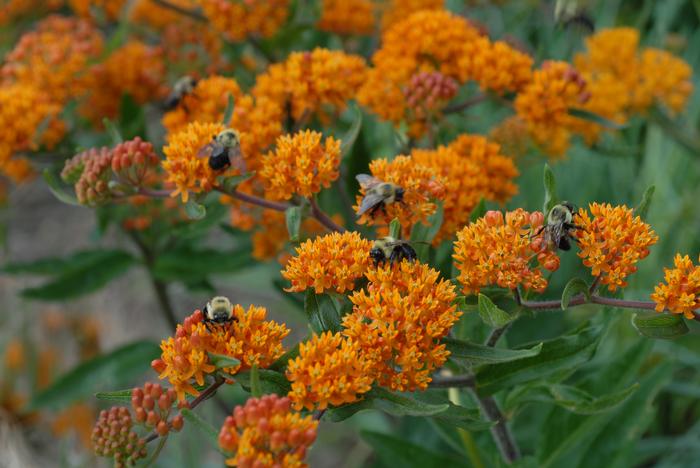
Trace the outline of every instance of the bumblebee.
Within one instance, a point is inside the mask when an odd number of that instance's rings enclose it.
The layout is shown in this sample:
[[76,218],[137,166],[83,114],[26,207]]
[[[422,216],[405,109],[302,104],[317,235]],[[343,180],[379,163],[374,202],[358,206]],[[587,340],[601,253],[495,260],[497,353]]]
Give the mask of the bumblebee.
[[573,236],[573,231],[579,228],[572,222],[575,215],[575,208],[573,204],[565,201],[552,207],[548,214],[546,224],[539,229],[535,236],[544,233],[545,243],[546,246],[552,245],[561,250],[567,251],[571,249],[571,242],[576,240]]
[[168,95],[163,103],[163,107],[165,111],[171,111],[177,107],[185,96],[193,92],[198,80],[189,76],[184,76],[176,81],[170,94]]
[[370,256],[374,262],[375,267],[388,260],[390,264],[399,263],[404,259],[409,261],[413,261],[417,259],[417,254],[413,247],[406,241],[387,236],[374,241],[373,247],[370,251]]
[[209,301],[202,309],[204,316],[203,322],[209,331],[212,325],[222,325],[234,322],[238,319],[233,314],[233,306],[228,298],[221,296],[216,296]]
[[223,171],[227,169],[232,165],[243,173],[245,172],[245,165],[240,146],[240,140],[238,132],[229,128],[212,137],[212,141],[199,150],[197,157],[207,157],[209,166],[213,171]]
[[355,177],[359,183],[365,190],[365,194],[360,204],[357,214],[360,216],[368,211],[371,217],[375,216],[377,211],[381,209],[384,214],[387,215],[386,208],[387,205],[395,202],[403,202],[404,193],[404,189],[395,184],[382,181],[372,176],[365,174],[359,174]]

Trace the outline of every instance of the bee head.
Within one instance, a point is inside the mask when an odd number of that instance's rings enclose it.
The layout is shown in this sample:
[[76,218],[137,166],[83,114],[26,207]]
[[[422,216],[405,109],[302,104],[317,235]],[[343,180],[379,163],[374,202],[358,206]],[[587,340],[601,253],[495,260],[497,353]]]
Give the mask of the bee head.
[[564,201],[560,204],[563,206],[573,215],[577,210],[576,211],[576,207],[573,203],[566,201]]
[[237,131],[229,128],[224,130],[217,135],[215,139],[220,144],[226,148],[231,148],[239,146],[240,139]]
[[211,299],[205,307],[205,316],[208,320],[217,321],[228,319],[233,314],[233,307],[229,299],[222,296],[218,296]]
[[395,201],[399,201],[398,202],[402,201],[404,196],[405,190],[402,188],[397,186],[395,189]]

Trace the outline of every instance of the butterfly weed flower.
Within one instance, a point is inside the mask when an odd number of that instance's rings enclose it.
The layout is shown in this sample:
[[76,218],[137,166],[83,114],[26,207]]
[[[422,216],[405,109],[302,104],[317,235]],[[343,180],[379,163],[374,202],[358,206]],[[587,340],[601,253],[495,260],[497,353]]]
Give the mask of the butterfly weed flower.
[[138,460],[146,457],[147,452],[145,439],[139,437],[137,433],[132,429],[133,423],[129,410],[125,407],[113,407],[108,410],[101,411],[92,433],[91,437],[95,453],[99,456],[114,458],[115,466],[120,467],[131,466]]
[[541,212],[528,212],[520,208],[504,214],[498,211],[488,211],[484,217],[458,231],[453,256],[456,266],[460,272],[458,279],[465,294],[477,294],[483,287],[496,286],[509,289],[515,289],[520,286],[542,293],[547,287],[547,281],[543,275],[542,269],[553,271],[559,268],[559,259],[554,251],[544,248],[544,236],[539,232],[545,220]]
[[662,312],[666,310],[676,314],[683,314],[686,319],[696,319],[695,311],[700,310],[700,266],[694,264],[688,255],[682,256],[676,253],[673,269],[664,268],[664,281],[656,286],[651,298],[656,304],[656,312]]
[[404,91],[411,129],[409,129],[409,134],[419,136],[425,132],[425,127],[438,118],[446,103],[458,93],[458,85],[455,80],[438,72],[429,72],[421,71],[412,76],[403,90]]
[[322,142],[322,134],[311,130],[305,130],[292,135],[284,135],[277,139],[275,150],[263,156],[259,177],[264,182],[266,194],[273,199],[289,199],[295,194],[306,197],[310,197],[319,192],[322,187],[329,187],[331,183],[339,177],[340,151],[340,141],[330,136]]
[[117,20],[122,10],[127,4],[127,0],[67,0],[67,2],[73,11],[79,16],[88,19],[94,19],[99,17],[111,21]]
[[378,9],[381,15],[381,24],[382,30],[385,30],[416,12],[424,10],[444,10],[444,0],[390,0],[386,2],[382,2],[378,5]]
[[366,289],[355,292],[350,298],[353,304],[353,311],[343,318],[343,334],[358,343],[364,358],[372,363],[377,384],[399,391],[425,390],[431,379],[431,374],[445,362],[450,353],[440,341],[446,335],[462,314],[452,303],[456,296],[455,288],[449,281],[441,280],[437,271],[419,262],[404,261],[398,264],[369,269],[366,275],[369,282]]
[[149,175],[155,170],[160,161],[154,150],[153,145],[149,142],[143,141],[139,136],[131,140],[123,142],[114,147],[112,151],[111,165],[113,173],[117,176],[120,181],[124,182],[136,187],[140,186],[147,180]]
[[299,356],[288,363],[286,374],[291,384],[291,389],[288,395],[296,409],[326,409],[329,405],[336,406],[357,401],[365,393],[371,389],[374,372],[373,363],[366,360],[358,341],[346,338],[338,333],[325,332],[299,344]]
[[372,241],[362,238],[359,233],[347,231],[343,233],[336,232],[305,241],[296,250],[296,255],[290,259],[285,268],[281,273],[291,284],[287,291],[302,292],[311,287],[318,294],[331,290],[341,293],[355,288],[355,281],[363,277],[372,262],[369,253],[372,247]]
[[310,416],[303,416],[291,410],[290,398],[272,394],[256,398],[249,398],[245,404],[235,407],[232,414],[226,418],[220,430],[218,438],[219,446],[223,451],[234,455],[226,460],[226,465],[244,468],[267,467],[308,467],[304,461],[308,449],[316,438],[318,422]]
[[76,193],[79,203],[91,206],[95,206],[111,200],[112,192],[109,183],[112,177],[112,151],[106,147],[92,148],[82,152],[67,160],[61,173],[62,179],[67,183],[74,184]]
[[516,49],[509,44],[503,41],[492,42],[485,37],[480,37],[465,45],[466,51],[459,60],[463,68],[469,72],[469,76],[478,83],[481,89],[494,91],[498,93],[511,92],[519,92],[529,83],[532,77],[532,69],[533,59],[527,54]]
[[226,0],[196,0],[213,27],[231,41],[241,41],[250,36],[259,36],[265,38],[273,36],[286,21],[289,13],[290,5],[290,0],[248,0],[244,2],[233,2]]
[[674,113],[680,112],[686,105],[693,90],[692,77],[692,68],[683,60],[666,51],[652,48],[648,48],[641,51],[640,64],[640,72],[641,82],[635,89],[635,105],[642,108],[649,108],[654,102],[658,102]]
[[578,256],[583,259],[583,264],[591,269],[592,275],[600,278],[600,283],[606,285],[610,291],[615,291],[619,287],[625,287],[627,283],[625,278],[637,270],[636,263],[640,260],[648,256],[650,247],[658,241],[658,237],[647,223],[638,216],[634,216],[633,210],[625,206],[613,206],[609,204],[590,203],[589,208],[591,215],[583,208],[579,209],[575,222],[578,227],[574,232],[578,242],[579,249]]
[[169,433],[171,429],[177,432],[183,427],[184,421],[182,415],[178,414],[170,417],[173,407],[177,400],[177,396],[176,391],[172,388],[165,389],[158,383],[147,382],[143,387],[134,388],[131,393],[131,406],[134,413],[134,417],[137,422],[143,424],[145,427],[156,431],[158,435],[165,436]]
[[374,3],[370,0],[323,0],[321,6],[321,16],[317,25],[319,30],[345,35],[369,35],[373,33],[375,28],[375,8]]

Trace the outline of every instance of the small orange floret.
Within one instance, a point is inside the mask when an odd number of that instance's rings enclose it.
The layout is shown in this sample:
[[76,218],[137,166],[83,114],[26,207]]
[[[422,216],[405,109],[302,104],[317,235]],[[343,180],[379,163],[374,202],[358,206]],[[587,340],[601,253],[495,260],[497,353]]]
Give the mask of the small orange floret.
[[658,237],[647,223],[643,222],[639,216],[634,216],[633,210],[624,206],[613,206],[609,204],[590,203],[589,208],[592,218],[583,208],[579,210],[576,219],[576,224],[579,228],[574,231],[577,238],[580,250],[578,254],[583,260],[584,265],[591,268],[592,275],[600,278],[602,284],[606,284],[611,291],[627,285],[625,278],[637,270],[636,263],[649,255],[649,247],[658,241]]
[[357,340],[347,339],[338,333],[326,332],[320,335],[316,335],[306,342],[300,344],[298,357],[288,363],[287,376],[292,385],[289,395],[296,409],[326,409],[329,405],[336,406],[357,401],[362,394],[370,390],[374,375],[373,364],[366,360]]
[[539,212],[529,213],[521,208],[504,215],[497,211],[490,211],[476,222],[465,227],[458,233],[453,257],[460,272],[458,279],[462,285],[465,294],[475,294],[486,286],[495,285],[503,288],[514,289],[520,286],[540,292],[546,290],[547,282],[542,273],[541,268],[553,271],[559,267],[558,257],[555,252],[541,249],[541,236],[534,237],[544,222],[544,216]]
[[664,275],[665,283],[660,283],[656,286],[651,298],[656,304],[656,311],[661,312],[668,310],[673,313],[682,314],[688,319],[695,319],[696,315],[694,311],[700,310],[700,265],[694,265],[689,256],[683,256],[676,254],[674,261],[674,269],[664,268]]
[[393,390],[404,391],[425,390],[430,381],[432,372],[444,364],[449,354],[441,340],[449,331],[462,314],[452,303],[456,296],[455,288],[449,281],[441,280],[437,271],[422,263],[404,261],[399,264],[370,269],[367,273],[369,283],[366,289],[354,293],[350,298],[354,306],[352,312],[343,318],[344,335],[358,343],[364,358],[371,363],[372,369],[378,383]]
[[356,232],[349,232],[339,233],[335,232],[303,243],[296,249],[296,255],[290,259],[282,273],[283,277],[292,283],[288,291],[302,292],[311,286],[318,295],[327,290],[333,290],[340,293],[355,289],[355,281],[363,276],[371,264],[369,253],[372,247],[372,241],[361,238],[360,234]]
[[315,440],[318,423],[310,416],[303,417],[298,413],[291,411],[289,398],[275,395],[266,395],[259,398],[249,398],[244,405],[235,407],[232,415],[226,418],[219,432],[218,441],[221,449],[234,455],[226,460],[226,466],[237,466],[241,468],[268,467],[284,467],[307,468],[307,464],[303,462],[308,449]]
[[321,142],[322,134],[311,130],[307,130],[291,135],[286,135],[278,138],[275,150],[263,156],[262,165],[259,175],[265,184],[268,197],[274,199],[290,199],[295,193],[308,198],[321,191],[322,186],[328,188],[332,182],[338,178],[339,174],[338,167],[340,163],[340,141],[330,137],[326,138],[325,142]]
[[348,35],[371,35],[375,27],[374,3],[370,0],[323,0],[321,17],[318,23],[318,29],[339,34]]
[[229,40],[240,41],[251,35],[263,37],[272,37],[286,21],[289,13],[290,0],[249,0],[237,2],[232,2],[228,0],[197,0],[198,3],[214,28],[226,36]]

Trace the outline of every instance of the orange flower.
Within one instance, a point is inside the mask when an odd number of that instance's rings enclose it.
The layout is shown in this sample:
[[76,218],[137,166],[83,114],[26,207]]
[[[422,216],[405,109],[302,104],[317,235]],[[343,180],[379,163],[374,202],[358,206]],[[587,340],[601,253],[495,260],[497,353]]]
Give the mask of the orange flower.
[[[136,23],[144,24],[156,29],[165,29],[169,24],[178,23],[181,33],[185,34],[188,31],[181,27],[183,22],[189,22],[189,18],[182,14],[151,0],[136,0],[129,13],[129,19]],[[197,0],[169,0],[169,4],[186,9],[196,9]],[[202,32],[208,28],[200,28]],[[113,4],[119,2],[109,2]]]
[[374,372],[371,364],[365,360],[358,342],[344,337],[338,333],[325,332],[320,335],[315,335],[309,340],[300,344],[298,357],[288,363],[286,375],[292,385],[289,396],[298,410],[302,408],[325,410],[329,405],[336,406],[354,402],[361,398],[360,395],[370,390]]
[[688,319],[696,319],[695,311],[700,309],[700,266],[695,266],[688,255],[682,257],[677,253],[674,259],[675,269],[664,268],[664,276],[666,284],[660,283],[655,287],[655,292],[651,294],[651,298],[656,304],[656,312],[662,312],[668,310],[673,313],[682,314]]
[[[520,286],[540,292],[547,288],[547,281],[543,276],[541,268],[554,272],[559,266],[559,259],[555,252],[543,249],[543,235],[534,236],[544,222],[544,215],[540,212],[529,213],[521,208],[506,213],[505,218],[501,212],[490,211],[483,217],[462,229],[458,234],[453,257],[460,272],[458,279],[462,286],[465,294],[476,294],[484,287],[494,285],[504,288],[515,289]],[[530,265],[535,260],[534,266]]]
[[196,0],[209,20],[212,26],[230,40],[235,41],[241,41],[252,35],[264,37],[272,37],[286,21],[289,13],[289,0],[247,0],[243,2],[232,2],[228,0]]
[[260,398],[249,398],[244,405],[234,408],[233,415],[226,418],[220,430],[218,439],[220,448],[226,452],[236,453],[233,457],[226,460],[226,466],[237,466],[241,468],[266,467],[287,467],[304,468],[308,466],[303,460],[309,447],[315,440],[318,423],[310,416],[303,417],[298,413],[290,411],[290,400],[286,397],[282,398],[275,395],[266,395]]
[[450,353],[441,342],[461,314],[451,302],[456,298],[455,287],[448,281],[438,279],[438,272],[426,265],[416,262],[404,261],[400,264],[371,269],[366,273],[369,283],[366,290],[357,291],[350,298],[354,305],[352,312],[343,318],[344,335],[357,342],[365,359],[370,362],[379,384],[399,391],[425,390],[431,379],[431,374],[445,362]]
[[324,187],[328,188],[339,175],[338,167],[340,163],[340,141],[330,137],[326,138],[325,143],[321,142],[322,134],[311,130],[297,132],[293,136],[287,135],[278,138],[275,150],[263,157],[259,176],[265,184],[267,195],[273,199],[289,199],[295,194],[310,198]]
[[501,93],[509,91],[514,92],[519,92],[530,82],[532,75],[532,67],[533,59],[528,55],[514,48],[506,42],[498,41],[491,43],[485,36],[466,44],[466,50],[459,63],[468,70],[472,79],[477,81],[482,89]]
[[327,290],[334,290],[339,293],[354,289],[356,280],[362,277],[371,263],[369,252],[372,247],[372,242],[362,238],[358,232],[347,232],[341,233],[336,232],[313,239],[309,239],[296,248],[296,256],[292,257],[282,272],[282,276],[292,283],[288,291],[301,292],[312,286],[318,295]]
[[521,93],[516,97],[515,106],[517,113],[527,124],[533,139],[549,154],[553,156],[562,156],[568,147],[571,127],[575,124],[577,119],[569,115],[569,108],[580,108],[589,99],[590,95],[586,89],[586,83],[578,72],[569,63],[554,61],[547,61],[542,65],[541,69],[534,72],[532,82],[525,87]]
[[22,370],[26,362],[26,356],[25,347],[21,340],[14,338],[6,344],[4,359],[4,365],[7,370],[18,372]]
[[392,26],[396,23],[406,18],[416,12],[424,10],[443,10],[444,6],[444,0],[390,0],[387,2],[381,2],[380,7],[381,14],[382,31]]
[[321,17],[318,23],[318,29],[339,34],[350,35],[369,35],[373,33],[375,25],[374,6],[372,0],[322,0],[322,8]]
[[85,18],[91,18],[95,17],[95,11],[100,11],[106,20],[114,21],[114,20],[118,19],[123,7],[127,4],[127,0],[67,0],[69,5],[74,11],[78,15]]
[[192,385],[192,379],[199,385],[203,385],[205,375],[213,373],[216,369],[209,360],[208,353],[224,355],[240,360],[239,366],[223,369],[229,374],[234,374],[242,370],[250,369],[254,365],[265,369],[284,353],[282,339],[288,335],[289,331],[284,324],[279,324],[273,321],[265,321],[266,309],[262,307],[250,306],[246,312],[240,305],[234,305],[232,313],[236,320],[229,324],[211,327],[211,332],[203,322],[203,313],[198,310],[184,320],[183,324],[178,326],[175,336],[161,342],[162,357],[152,362],[152,366],[159,374],[159,379],[167,378],[176,391],[180,401],[184,401],[186,393],[198,396],[198,392]]
[[403,89],[407,107],[408,119],[411,123],[408,133],[412,136],[418,137],[427,131],[430,124],[442,116],[442,110],[448,101],[452,99],[458,92],[458,85],[455,80],[438,72],[418,72],[411,77],[408,83]]
[[692,77],[692,69],[685,61],[665,51],[648,47],[642,51],[640,59],[640,72],[641,82],[634,90],[634,101],[637,108],[645,109],[649,107],[657,100],[672,112],[680,112],[685,106],[693,90]]
[[574,231],[577,238],[580,250],[578,254],[583,260],[583,264],[592,269],[592,275],[600,278],[602,284],[606,284],[611,291],[627,285],[625,278],[637,270],[635,263],[649,255],[649,247],[658,241],[658,237],[651,228],[638,216],[634,216],[633,211],[625,206],[613,206],[609,204],[590,203],[589,208],[593,218],[581,207],[574,223],[580,228]]
[[[358,224],[388,224],[395,218],[399,219],[406,233],[410,232],[411,227],[419,221],[425,223],[428,217],[435,212],[437,207],[432,199],[444,199],[445,195],[443,180],[438,174],[436,169],[420,164],[409,156],[397,156],[391,161],[384,159],[371,160],[369,168],[372,176],[384,182],[389,182],[397,185],[404,190],[403,202],[395,202],[386,206],[386,216],[382,210],[377,211],[373,217],[367,212],[358,219]],[[357,205],[353,208],[358,209],[365,194],[365,190],[362,186],[356,199]]]

